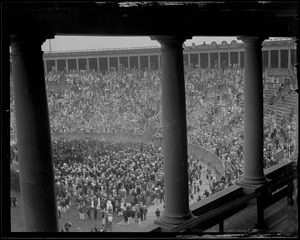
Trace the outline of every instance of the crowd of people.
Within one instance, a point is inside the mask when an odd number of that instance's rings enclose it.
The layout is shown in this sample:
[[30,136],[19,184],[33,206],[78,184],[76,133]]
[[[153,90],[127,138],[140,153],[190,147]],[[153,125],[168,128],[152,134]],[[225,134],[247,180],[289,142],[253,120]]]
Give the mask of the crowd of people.
[[[105,227],[107,223],[108,214],[116,213],[119,216],[123,216],[125,222],[129,224],[138,223],[146,219],[146,215],[148,206],[164,202],[163,162],[161,148],[152,144],[140,143],[113,143],[89,139],[73,140],[61,139],[53,142],[53,150],[56,187],[59,209],[64,213],[73,200],[79,207],[80,215],[80,219],[85,219],[84,212],[89,219],[93,217],[90,211],[94,212],[94,219],[97,220],[97,214],[101,213],[106,221],[102,220]],[[213,185],[207,191],[201,191],[201,186],[205,180],[214,182],[216,178],[214,173],[206,166],[197,159],[189,157],[189,191],[191,200],[197,196],[199,201],[203,198],[208,196],[212,192],[217,191],[217,187]]]
[[[78,210],[79,220],[90,220],[88,219],[100,220],[101,224],[101,229],[108,229],[112,227],[113,216],[123,216],[125,223],[132,224],[140,224],[147,219],[147,215],[148,207],[154,204],[164,203],[164,194],[163,165],[161,148],[152,144],[140,143],[115,143],[89,139],[72,140],[66,139],[53,140],[53,152],[56,193],[59,219],[74,204]],[[214,174],[198,160],[189,158],[189,189],[191,202],[198,201],[210,195],[213,190],[205,191],[201,191],[201,186],[204,178],[214,180],[215,178]]]
[[146,219],[147,211],[147,207],[152,204],[153,200],[158,201],[154,198],[163,198],[163,183],[161,153],[161,149],[152,145],[128,143],[112,143],[89,139],[74,140],[60,139],[53,142],[53,150],[55,175],[56,189],[58,203],[59,215],[67,211],[68,206],[73,202],[78,208],[80,220],[91,219],[100,220],[102,229],[107,229],[111,228],[113,215],[123,216],[125,223],[132,224],[139,224]]
[[[113,213],[123,217],[128,224],[139,224],[147,218],[147,207],[151,204],[164,201],[163,163],[161,146],[143,143],[114,143],[90,139],[73,140],[62,138],[53,141],[53,153],[57,199],[59,216],[68,210],[71,204],[77,204],[80,219],[101,219],[103,230],[111,225]],[[52,133],[86,132],[128,134],[141,134],[150,123],[156,122],[156,137],[163,136],[160,121],[161,104],[160,99],[160,79],[161,75],[159,71],[112,72],[105,74],[90,72],[50,74],[46,75],[49,114]],[[187,129],[188,141],[209,150],[217,155],[224,165],[225,174],[218,180],[212,170],[197,158],[189,156],[188,161],[189,169],[189,197],[191,202],[198,201],[233,184],[243,174],[243,112],[242,99],[244,74],[242,69],[233,68],[222,70],[185,70],[186,92]],[[265,132],[264,167],[269,167],[283,159],[275,156],[282,151],[285,159],[293,152],[295,144],[295,130],[292,126],[295,121],[295,114],[283,124],[277,123],[273,113],[265,104]],[[15,132],[14,100],[11,96],[11,133]],[[11,143],[11,158],[16,159],[17,155],[16,143]],[[54,85],[60,86],[57,91]],[[96,231],[96,227],[91,230]]]
[[48,103],[49,107],[51,128],[53,132],[76,132],[80,131],[93,132],[105,132],[126,133],[139,134],[146,128],[149,121],[157,114],[159,105],[159,78],[157,74],[143,74],[140,72],[124,74],[113,72],[104,75],[97,73],[89,72],[91,73],[75,73],[62,75],[57,79],[62,79],[59,84],[72,85],[71,91],[59,92],[55,89],[48,88]]

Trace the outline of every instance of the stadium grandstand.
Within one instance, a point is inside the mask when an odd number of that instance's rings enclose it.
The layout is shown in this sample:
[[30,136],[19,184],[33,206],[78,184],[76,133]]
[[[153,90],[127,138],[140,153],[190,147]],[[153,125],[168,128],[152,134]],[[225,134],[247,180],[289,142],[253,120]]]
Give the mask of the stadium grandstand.
[[[111,71],[146,70],[157,70],[161,69],[161,53],[159,47],[141,47],[137,48],[101,49],[93,49],[77,51],[54,51],[44,52],[43,56],[44,62],[44,70],[46,73],[53,72],[69,72],[92,71],[105,73]],[[204,43],[198,46],[194,43],[190,46],[183,45],[183,52],[184,66],[189,69],[224,68],[230,68],[235,67],[240,68],[244,68],[244,44],[233,40],[229,43],[222,41],[220,45],[214,41],[210,44]],[[262,53],[263,61],[263,69],[275,69],[286,70],[293,69],[296,62],[296,45],[293,39],[289,38],[266,39],[263,43]],[[286,71],[281,74],[288,74]]]
[[[299,62],[297,32],[293,27],[299,25],[291,20],[298,13],[295,9],[298,3],[247,3],[258,11],[250,11],[245,14],[257,23],[263,20],[261,12],[268,12],[264,26],[254,31],[245,19],[244,3],[224,2],[228,12],[221,12],[225,22],[230,23],[234,16],[245,21],[245,27],[228,31],[229,35],[238,36],[242,43],[236,41],[186,46],[182,43],[193,33],[197,35],[194,23],[186,15],[193,7],[197,6],[192,15],[195,21],[220,15],[218,4],[203,2],[201,6],[190,3],[180,7],[167,5],[155,6],[174,20],[178,10],[183,10],[182,15],[176,22],[179,26],[191,24],[186,30],[173,28],[171,23],[166,20],[164,27],[155,29],[140,19],[134,7],[130,5],[126,9],[122,6],[96,3],[82,4],[83,9],[94,9],[90,20],[103,20],[100,13],[107,14],[112,7],[116,25],[125,24],[116,33],[147,35],[160,43],[162,47],[48,52],[40,52],[41,43],[52,34],[95,34],[97,26],[89,28],[83,23],[76,27],[54,27],[57,20],[47,9],[52,9],[52,4],[37,6],[30,5],[23,15],[32,14],[32,19],[18,16],[19,6],[8,4],[4,17],[17,19],[8,25],[11,50],[7,55],[10,59],[9,132],[11,194],[11,231],[47,232],[70,231],[146,232],[193,233],[197,234],[246,232],[265,233],[275,232],[285,236],[298,236],[297,204],[298,130],[298,76]],[[21,27],[39,19],[41,13],[48,18],[42,21],[45,32],[40,34],[32,33],[33,38],[27,38]],[[66,10],[67,5],[57,4],[54,13],[62,18],[67,11],[74,20],[78,14],[86,19],[89,14],[74,4]],[[128,9],[134,12],[132,19],[139,20],[143,23],[134,30],[122,21],[124,15],[129,14]],[[204,34],[225,35],[223,28],[213,25],[203,28]],[[139,9],[149,16],[164,19],[160,13],[151,15],[153,5],[145,5]],[[201,16],[203,6],[211,11],[212,16]],[[111,26],[101,25],[104,34],[111,34]],[[281,8],[291,23],[277,14]],[[21,215],[24,220],[20,224],[16,219]],[[272,20],[279,24],[277,28],[271,25]]]

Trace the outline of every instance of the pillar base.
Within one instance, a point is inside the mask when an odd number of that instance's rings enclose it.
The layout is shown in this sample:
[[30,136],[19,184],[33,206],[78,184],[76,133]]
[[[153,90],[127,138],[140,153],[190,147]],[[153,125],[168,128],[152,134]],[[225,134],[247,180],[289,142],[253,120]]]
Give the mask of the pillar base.
[[169,231],[174,228],[177,227],[185,222],[196,218],[190,211],[188,214],[181,216],[171,216],[165,213],[158,219],[154,221],[154,223],[167,231]]
[[241,179],[236,181],[235,184],[244,188],[251,190],[253,190],[262,186],[268,182],[268,180],[264,177],[252,179],[250,178],[242,177]]

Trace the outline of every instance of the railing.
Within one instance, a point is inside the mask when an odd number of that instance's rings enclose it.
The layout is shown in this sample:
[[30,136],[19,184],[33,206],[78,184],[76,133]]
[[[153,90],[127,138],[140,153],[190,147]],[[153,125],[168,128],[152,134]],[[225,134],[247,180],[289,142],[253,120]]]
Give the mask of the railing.
[[289,202],[291,202],[294,187],[293,182],[296,178],[296,172],[294,163],[284,162],[273,166],[265,171],[266,177],[269,181],[264,185],[255,189],[247,189],[240,186],[234,185],[210,196],[196,203],[191,206],[192,213],[196,217],[170,230],[172,232],[189,232],[195,229],[200,232],[204,231],[218,224],[219,226],[219,232],[224,232],[224,221],[235,214],[239,214],[240,211],[251,205],[256,205],[257,213],[257,222],[256,227],[260,229],[266,229],[264,222],[264,210],[268,207],[285,197],[287,197]]
[[293,203],[292,197],[293,195],[294,186],[293,182],[296,177],[296,167],[294,163],[290,163],[288,164],[284,163],[280,163],[273,166],[266,170],[265,174],[267,179],[268,179],[268,183],[260,187],[255,190],[256,194],[257,202],[257,229],[266,229],[264,218],[264,210],[278,201],[285,197],[287,197],[288,202],[291,206]]
[[273,46],[284,45],[288,45],[290,44],[295,46],[295,44],[294,40],[290,39],[286,38],[288,39],[269,39],[264,41],[262,45],[265,46],[270,46],[275,45]]
[[[118,48],[97,49],[72,50],[62,51],[44,51],[44,54],[59,54],[76,53],[97,52],[109,52],[124,51],[145,50],[156,49],[160,49],[160,47],[158,46],[147,46],[143,47],[138,47]],[[271,39],[265,40],[262,44],[263,46],[276,45],[295,44],[294,40],[293,40],[289,38],[284,38],[286,39]],[[204,44],[206,45],[186,46],[183,48],[186,50],[195,50],[208,48],[225,48],[221,44],[214,45],[210,44]],[[228,44],[225,47],[226,48],[230,48],[234,47],[236,48],[240,48],[244,47],[244,43],[237,43],[236,45]]]
[[160,47],[156,46],[148,46],[144,47],[139,47],[121,48],[116,48],[98,49],[91,49],[79,50],[75,50],[57,51],[44,51],[44,54],[56,54],[77,53],[94,52],[102,52],[115,51],[119,51],[136,50],[154,49],[160,49]]
[[270,38],[272,39],[268,39],[263,42],[271,42],[286,41],[293,41],[293,39],[291,38]]
[[219,224],[219,232],[224,232],[224,221],[228,218],[238,213],[242,210],[247,207],[247,202],[255,198],[255,193],[245,194],[241,186],[233,185],[202,200],[198,203],[194,204],[191,208],[193,215],[197,217],[176,227],[171,230],[173,232],[188,232],[191,230],[196,228],[200,232],[202,232],[218,224]]

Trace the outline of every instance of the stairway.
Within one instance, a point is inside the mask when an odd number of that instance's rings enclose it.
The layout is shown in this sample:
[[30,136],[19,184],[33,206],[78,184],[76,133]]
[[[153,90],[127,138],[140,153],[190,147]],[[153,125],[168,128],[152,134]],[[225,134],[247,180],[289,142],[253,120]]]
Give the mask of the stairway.
[[283,99],[281,97],[276,104],[275,108],[276,116],[276,122],[280,123],[284,116],[289,116],[290,112],[291,114],[291,109],[296,105],[297,97],[296,93],[293,90],[291,93],[284,96]]

